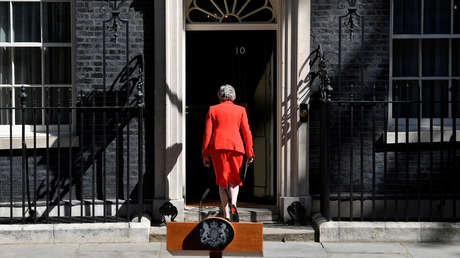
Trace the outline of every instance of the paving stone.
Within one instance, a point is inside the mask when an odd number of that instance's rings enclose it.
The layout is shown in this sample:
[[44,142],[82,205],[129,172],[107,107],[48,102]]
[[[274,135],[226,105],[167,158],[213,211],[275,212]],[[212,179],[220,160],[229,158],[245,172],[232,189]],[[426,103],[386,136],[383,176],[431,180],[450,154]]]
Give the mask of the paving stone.
[[[161,247],[159,251],[159,257],[162,258],[167,258],[172,257],[176,258],[187,257],[191,257],[186,255],[182,256],[173,255],[169,253],[166,249],[166,244],[165,242],[161,242]],[[193,255],[193,257],[197,258],[201,257],[205,258],[210,256],[209,255],[205,256],[197,256]]]
[[290,241],[314,241],[314,237],[315,233],[313,228],[310,226],[292,226],[288,225],[276,224],[271,225],[269,224],[265,224],[263,229],[264,239],[266,241],[283,241],[281,240]]
[[264,241],[264,257],[278,257],[282,258],[295,257],[306,257],[304,258],[313,257],[328,257],[325,251],[322,247],[320,243],[314,242],[285,242],[287,243],[280,242]]
[[404,243],[402,244],[407,250],[410,255],[415,258],[431,258],[435,257],[450,258],[456,258],[460,257],[460,243],[450,243],[449,244],[445,243]]
[[407,257],[407,256],[400,254],[353,254],[347,253],[349,254],[334,254],[329,257],[334,258],[396,258]]
[[159,256],[161,244],[159,243],[138,244],[124,243],[118,243],[116,244],[89,244],[81,245],[78,251],[78,257],[82,258],[87,257],[109,258],[118,257],[122,258],[143,257],[147,258]]
[[47,244],[22,244],[20,245],[0,245],[0,258],[17,258],[21,257],[44,258],[48,258],[52,257],[56,258],[65,257],[74,257],[77,251],[79,246],[76,244],[67,244],[63,245]]
[[[284,258],[301,257],[305,258],[314,257],[320,258],[324,257],[341,258],[398,258],[403,257],[426,258],[449,258],[460,257],[460,245],[454,242],[450,243],[325,243],[323,244],[315,242],[284,242],[264,241],[264,257],[274,258],[275,257]],[[0,258],[16,258],[20,257],[41,258],[59,258],[63,257],[82,258],[109,258],[117,257],[126,258],[139,257],[143,258],[160,257],[190,257],[190,255],[174,256],[167,252],[165,242],[156,242],[154,243],[95,243],[73,244],[10,244],[0,245]],[[193,257],[210,257],[207,255],[193,255]]]
[[386,254],[391,253],[402,254],[406,253],[406,249],[399,243],[337,243],[330,242],[326,243],[322,243],[327,253],[351,253],[374,254],[381,254],[385,253]]

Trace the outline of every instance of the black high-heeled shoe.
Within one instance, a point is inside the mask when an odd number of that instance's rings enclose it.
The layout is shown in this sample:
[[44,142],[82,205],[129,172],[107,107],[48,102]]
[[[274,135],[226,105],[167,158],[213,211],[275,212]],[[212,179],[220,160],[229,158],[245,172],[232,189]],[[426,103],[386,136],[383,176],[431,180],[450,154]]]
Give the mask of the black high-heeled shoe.
[[236,206],[235,205],[231,205],[230,210],[231,215],[230,213],[231,220],[233,222],[239,222],[239,217]]

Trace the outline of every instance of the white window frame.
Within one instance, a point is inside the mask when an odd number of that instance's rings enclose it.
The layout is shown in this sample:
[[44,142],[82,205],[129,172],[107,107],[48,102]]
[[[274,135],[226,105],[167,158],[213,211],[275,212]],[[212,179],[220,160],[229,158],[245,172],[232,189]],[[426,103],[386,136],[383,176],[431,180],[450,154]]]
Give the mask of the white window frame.
[[[28,85],[26,84],[14,84],[14,64],[11,68],[11,80],[12,84],[0,84],[0,87],[19,89],[23,85],[26,87],[38,87],[42,88],[42,107],[45,106],[45,98],[44,89],[49,88],[71,88],[71,108],[75,107],[75,26],[75,0],[0,0],[0,3],[5,2],[10,3],[10,42],[0,42],[0,47],[6,47],[10,48],[11,59],[14,60],[13,52],[13,48],[18,47],[40,47],[41,55],[41,84]],[[43,42],[43,4],[40,4],[40,34],[41,42],[14,42],[13,39],[13,10],[12,6],[14,2],[58,3],[69,3],[70,7],[70,33],[71,35],[70,42],[59,43],[55,42]],[[42,122],[34,127],[34,125],[25,125],[25,134],[27,145],[29,148],[34,146],[34,138],[36,138],[36,148],[54,147],[59,140],[59,145],[62,147],[68,146],[70,138],[76,146],[74,134],[76,129],[76,113],[74,108],[72,111],[72,120],[71,124],[52,124],[46,125],[44,119],[44,111],[42,111]],[[54,84],[50,85],[45,83],[45,64],[44,49],[48,47],[69,47],[71,55],[71,84]],[[13,114],[11,123],[14,125],[0,125],[0,149],[21,148],[19,143],[22,139],[22,124],[15,121],[15,115]],[[14,92],[12,90],[12,104],[16,107]],[[10,137],[13,137],[13,145],[10,144]],[[59,139],[56,132],[60,131]],[[49,133],[46,135],[47,129]],[[12,130],[12,135],[9,131]]]
[[[394,34],[394,0],[390,0],[390,24],[389,47],[389,85],[388,92],[389,100],[393,101],[393,81],[418,81],[419,87],[419,97],[422,101],[422,81],[433,80],[444,80],[448,81],[448,100],[452,100],[451,88],[453,79],[460,81],[460,76],[452,76],[452,43],[453,39],[460,39],[460,34],[454,34],[454,18],[453,7],[451,10],[451,22],[450,34],[423,34],[424,30],[424,0],[419,0],[421,3],[420,13],[421,11],[420,22],[420,34]],[[430,130],[430,118],[424,118],[423,115],[422,103],[420,103],[421,118],[393,118],[393,106],[390,102],[388,106],[388,122],[387,143],[406,143],[406,124],[408,119],[409,142],[418,142],[418,123],[420,119],[421,129],[421,142],[430,142],[431,134],[426,130]],[[423,76],[422,71],[422,43],[423,39],[449,39],[449,51],[448,76]],[[418,42],[418,56],[419,60],[418,67],[418,76],[405,77],[403,76],[393,76],[393,43],[394,39],[416,39]],[[440,129],[442,123],[444,131],[443,141],[448,141],[453,134],[452,129],[453,122],[452,111],[452,105],[448,104],[448,117],[444,118],[432,117],[433,131],[433,142],[441,142]],[[460,139],[460,117],[457,117],[455,122],[457,127],[456,138],[458,142]],[[450,0],[451,8],[453,5],[455,0]],[[396,130],[396,119],[398,120],[398,130]],[[395,131],[398,131],[398,136],[396,140]]]

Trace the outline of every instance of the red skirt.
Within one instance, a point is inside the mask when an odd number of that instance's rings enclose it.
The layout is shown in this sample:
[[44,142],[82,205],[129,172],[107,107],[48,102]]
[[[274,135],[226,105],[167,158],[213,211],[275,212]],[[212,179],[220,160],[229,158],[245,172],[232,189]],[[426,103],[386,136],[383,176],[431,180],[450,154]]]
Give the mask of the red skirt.
[[226,150],[217,150],[211,153],[211,157],[216,177],[216,184],[223,187],[228,187],[228,183],[241,186],[242,182],[240,176],[240,168],[242,164],[243,159],[243,155],[239,152],[232,151]]

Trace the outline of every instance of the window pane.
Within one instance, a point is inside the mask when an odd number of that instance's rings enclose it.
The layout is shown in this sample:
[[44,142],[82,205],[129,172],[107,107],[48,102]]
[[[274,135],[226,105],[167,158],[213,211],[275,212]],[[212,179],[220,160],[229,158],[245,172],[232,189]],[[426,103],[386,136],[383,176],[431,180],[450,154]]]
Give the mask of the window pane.
[[45,51],[45,84],[71,84],[71,53],[70,48],[65,48],[61,47],[57,48],[52,47],[48,47]]
[[13,3],[13,7],[14,41],[17,42],[41,42],[40,33],[40,3],[16,2],[18,3]]
[[452,83],[452,110],[453,114],[451,114],[455,117],[460,117],[460,80],[453,80]]
[[10,16],[9,3],[5,2],[0,2],[0,42],[9,42],[10,40]]
[[448,39],[425,39],[422,43],[423,47],[422,48],[422,65],[423,67],[422,72],[423,76],[448,76],[448,71],[449,57],[448,59],[449,51],[449,43]]
[[[189,18],[194,22],[218,22],[218,18],[220,15],[219,11],[218,11],[220,7],[219,6],[216,8],[211,1],[201,1],[198,6],[203,10],[196,9],[191,10],[189,13]],[[191,3],[189,7],[193,7],[193,3]],[[205,10],[205,12],[201,11]],[[215,15],[215,17],[213,16],[211,15]],[[219,2],[216,3],[219,4]]]
[[[71,107],[71,102],[72,92],[70,87],[63,88],[59,87],[55,88],[45,88],[45,107]],[[49,123],[52,124],[59,124],[57,123],[63,124],[68,123],[72,120],[70,116],[71,112],[70,110],[60,109],[61,110],[55,109],[51,109],[48,113]]]
[[70,21],[70,3],[44,3],[44,42],[71,42],[70,30],[71,32]]
[[[393,81],[393,101],[418,101],[419,95],[419,90],[418,81]],[[398,104],[394,103],[393,106],[393,117],[418,117],[418,112],[417,103],[402,103]]]
[[[266,4],[267,3],[266,7],[272,7],[270,3],[272,1],[260,0],[252,0],[252,1],[238,1],[237,5],[240,4],[244,4],[244,2],[248,3],[245,8],[241,11],[240,16],[245,22],[264,22],[269,21],[273,18],[273,14],[272,10],[265,8],[260,8]],[[230,17],[222,19],[225,22],[231,22],[235,20]],[[231,5],[231,1],[227,1],[230,3]]]
[[420,9],[420,0],[394,0],[394,34],[416,34],[420,33],[420,24],[421,19],[420,14],[421,14]]
[[418,40],[410,39],[409,40],[405,39],[395,39],[393,42],[393,76],[418,76]]
[[433,117],[448,117],[448,81],[422,81],[422,117],[426,118]]
[[[25,92],[27,96],[25,101],[26,107],[41,107],[42,105],[41,101],[42,97],[42,88],[38,87],[26,87]],[[21,93],[21,89],[19,87],[15,87],[14,92],[15,90],[15,96],[16,110],[15,114],[16,124],[22,124],[22,120],[21,101],[20,97]],[[25,109],[24,124],[34,124],[34,109]],[[35,108],[35,123],[41,124],[42,118],[41,114],[41,110]]]
[[11,55],[10,48],[0,47],[0,84],[11,84]]
[[459,34],[460,34],[460,0],[454,0],[454,4],[453,8],[454,14],[454,33]]
[[3,109],[11,106],[11,88],[6,88],[0,87],[0,124],[3,125],[10,124],[11,121],[10,112],[8,109]]
[[453,39],[452,42],[452,72],[453,76],[460,76],[460,39]]
[[424,0],[424,34],[450,34],[451,10],[450,6],[451,2],[450,0]]
[[41,84],[41,52],[40,48],[35,48],[29,47],[31,48],[15,48],[14,50],[15,80],[15,84]]

